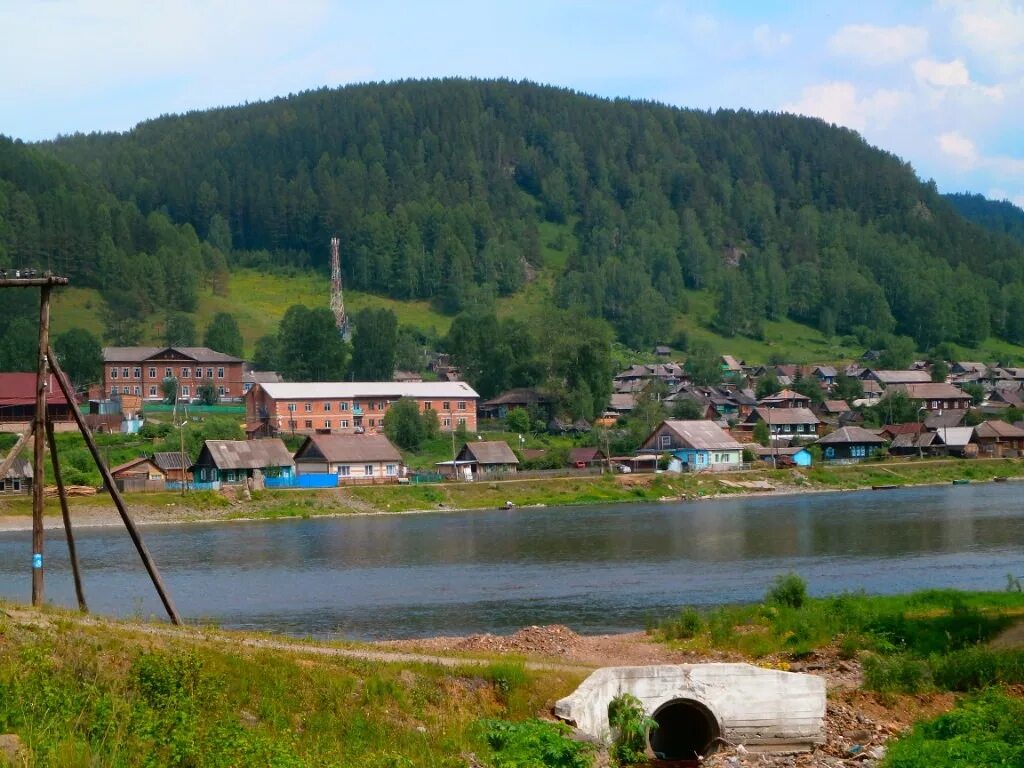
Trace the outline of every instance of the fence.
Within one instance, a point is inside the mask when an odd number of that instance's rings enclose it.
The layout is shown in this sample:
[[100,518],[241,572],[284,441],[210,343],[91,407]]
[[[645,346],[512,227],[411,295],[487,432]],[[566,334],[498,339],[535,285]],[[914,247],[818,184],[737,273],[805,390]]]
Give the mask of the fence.
[[269,489],[302,489],[333,488],[339,485],[337,476],[329,473],[306,473],[287,477],[264,477],[264,486]]
[[[217,405],[209,406],[205,405],[179,404],[177,409],[183,413],[186,409],[190,415],[245,415],[245,404],[233,405]],[[143,414],[168,413],[173,413],[175,406],[161,403],[144,403],[143,408]]]
[[531,470],[504,472],[480,472],[474,475],[474,480],[481,481],[520,480],[555,478],[566,478],[602,475],[601,467],[589,467],[582,469],[575,469],[565,468],[545,470]]
[[115,479],[115,484],[120,491],[128,493],[141,492],[152,492],[163,491],[167,488],[164,479],[152,480],[144,478],[124,478],[122,479]]

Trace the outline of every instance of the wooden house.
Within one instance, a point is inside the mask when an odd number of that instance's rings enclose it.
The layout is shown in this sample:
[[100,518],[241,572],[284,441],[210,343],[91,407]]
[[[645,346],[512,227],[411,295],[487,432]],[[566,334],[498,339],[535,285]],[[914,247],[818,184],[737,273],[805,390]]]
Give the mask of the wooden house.
[[757,407],[747,418],[743,423],[742,428],[746,430],[753,430],[759,422],[765,423],[773,440],[782,437],[816,437],[820,420],[809,408],[775,408]]
[[148,457],[139,457],[112,468],[110,472],[119,490],[126,492],[149,491],[161,491],[165,489],[166,476],[163,471],[154,460]]
[[491,474],[506,473],[516,473],[520,461],[505,441],[471,441],[464,444],[454,461],[438,462],[437,466],[442,470],[462,479],[474,479]]
[[383,435],[316,434],[308,436],[294,455],[296,471],[300,477],[307,474],[327,474],[336,476],[338,484],[354,483],[397,482],[404,473],[402,456],[396,447]]
[[[13,494],[27,494],[31,492],[33,479],[32,465],[27,459],[15,458],[11,466],[3,477],[0,477],[0,495]],[[0,454],[0,464],[6,458]]]
[[957,387],[950,384],[929,382],[917,384],[913,383],[894,385],[887,388],[887,393],[902,392],[912,401],[919,404],[921,408],[930,411],[945,411],[950,410],[963,411],[970,408],[972,404],[972,397]]
[[1014,425],[1003,421],[992,420],[983,422],[975,426],[971,442],[977,444],[979,455],[989,457],[1018,457],[1024,449],[1024,430]]
[[861,427],[850,426],[841,428],[818,440],[816,444],[822,447],[822,459],[827,462],[839,462],[850,463],[860,461],[879,453],[885,444],[885,439]]
[[758,404],[763,407],[772,408],[811,408],[811,398],[788,388],[781,391],[761,399]]
[[286,445],[278,437],[244,441],[226,440],[206,440],[197,461],[190,467],[196,487],[219,488],[222,484],[231,485],[245,484],[252,479],[258,487],[264,477],[287,479],[294,475],[294,460]]
[[187,453],[173,452],[155,452],[152,459],[163,472],[167,483],[179,483],[191,481],[191,474],[189,469],[193,462]]
[[[0,431],[23,433],[33,421],[35,413],[36,391],[36,373],[0,372]],[[53,374],[47,377],[47,414],[53,422],[56,431],[68,431],[76,428],[71,413],[70,406],[59,387]]]
[[[643,442],[641,448],[645,451],[670,454],[676,461],[677,471],[722,471],[742,468],[743,446],[727,432],[713,422],[705,420],[664,420]],[[673,465],[670,461],[670,470]]]
[[604,453],[600,448],[590,447],[578,447],[570,449],[568,457],[568,465],[573,468],[582,469],[593,467],[598,467],[606,463],[607,459]]

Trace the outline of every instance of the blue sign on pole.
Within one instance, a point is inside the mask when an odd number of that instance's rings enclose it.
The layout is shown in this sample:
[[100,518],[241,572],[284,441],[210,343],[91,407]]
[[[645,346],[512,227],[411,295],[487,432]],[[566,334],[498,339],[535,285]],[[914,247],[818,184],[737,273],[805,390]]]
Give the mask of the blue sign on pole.
[[33,569],[41,569],[43,566],[43,557],[41,553],[34,553],[32,559],[32,565]]

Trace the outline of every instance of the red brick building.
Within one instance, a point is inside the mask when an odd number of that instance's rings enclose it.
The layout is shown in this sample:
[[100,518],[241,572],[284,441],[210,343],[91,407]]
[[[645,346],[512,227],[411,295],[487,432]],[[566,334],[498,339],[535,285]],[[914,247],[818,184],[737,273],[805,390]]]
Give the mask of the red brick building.
[[382,430],[384,416],[391,404],[402,398],[415,399],[421,411],[435,410],[442,431],[453,431],[463,424],[469,432],[476,432],[478,395],[466,382],[361,382],[271,383],[257,383],[245,396],[247,433],[251,436],[272,436],[282,433],[307,433],[324,432],[339,433],[378,432]]
[[141,396],[145,401],[163,400],[162,382],[169,377],[177,380],[179,400],[187,402],[197,398],[201,387],[208,383],[214,386],[221,400],[238,401],[243,397],[243,360],[205,347],[108,347],[103,349],[104,366],[103,383],[103,398],[118,397],[125,394]]

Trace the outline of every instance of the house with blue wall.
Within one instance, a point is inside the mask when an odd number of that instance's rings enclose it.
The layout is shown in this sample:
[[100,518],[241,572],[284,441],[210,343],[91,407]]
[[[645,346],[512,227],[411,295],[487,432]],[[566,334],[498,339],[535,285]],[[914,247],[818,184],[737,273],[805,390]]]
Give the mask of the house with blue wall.
[[272,478],[286,480],[294,476],[295,466],[292,454],[280,438],[266,438],[253,440],[206,440],[198,458],[191,468],[194,488],[217,489],[222,485],[244,485],[250,479]]
[[743,446],[728,433],[712,421],[704,420],[665,420],[654,430],[642,444],[642,451],[670,455],[675,461],[670,461],[670,470],[678,466],[677,471],[725,471],[743,468]]

